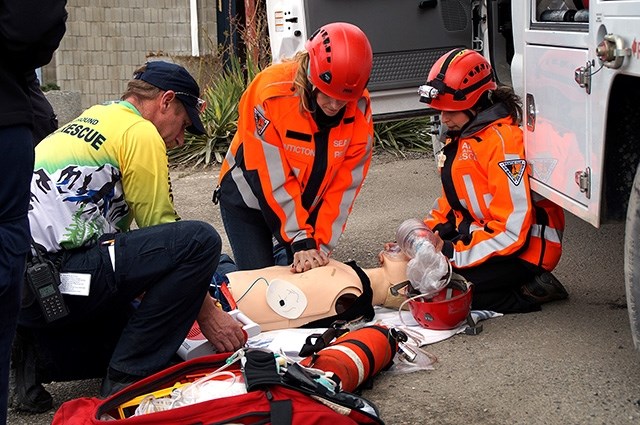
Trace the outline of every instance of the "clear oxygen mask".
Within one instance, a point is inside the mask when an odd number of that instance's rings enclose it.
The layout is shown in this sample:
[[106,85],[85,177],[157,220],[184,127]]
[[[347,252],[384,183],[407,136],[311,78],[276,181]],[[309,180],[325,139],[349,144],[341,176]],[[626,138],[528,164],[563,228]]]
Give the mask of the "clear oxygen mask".
[[410,258],[414,258],[418,249],[423,243],[428,243],[435,247],[437,241],[436,237],[432,231],[420,219],[410,218],[401,223],[396,232],[396,241],[402,251]]
[[434,295],[446,286],[449,269],[448,259],[441,252],[436,251],[437,237],[420,219],[406,219],[398,228],[396,234],[396,240],[402,251],[411,259],[407,266],[407,276],[413,288],[418,292],[428,297]]

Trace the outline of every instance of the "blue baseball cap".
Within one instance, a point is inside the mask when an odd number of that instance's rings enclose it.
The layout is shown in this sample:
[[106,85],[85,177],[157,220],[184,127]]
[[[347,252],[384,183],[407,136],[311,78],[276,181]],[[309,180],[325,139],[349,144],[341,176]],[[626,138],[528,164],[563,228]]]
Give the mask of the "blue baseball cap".
[[205,101],[200,98],[200,90],[198,84],[185,68],[177,64],[161,61],[151,61],[146,63],[146,68],[144,72],[135,73],[133,78],[144,81],[162,90],[171,90],[175,92],[177,97],[183,104],[192,123],[186,130],[193,134],[198,135],[207,134],[199,115],[206,106]]

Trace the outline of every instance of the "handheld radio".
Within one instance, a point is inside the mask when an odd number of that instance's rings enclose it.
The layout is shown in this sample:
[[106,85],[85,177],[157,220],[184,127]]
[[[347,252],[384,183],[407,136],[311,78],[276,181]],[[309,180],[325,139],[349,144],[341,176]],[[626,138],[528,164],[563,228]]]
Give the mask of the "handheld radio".
[[26,271],[26,278],[31,289],[40,306],[46,322],[49,323],[66,316],[69,312],[59,288],[60,280],[58,272],[50,261],[44,259],[40,254],[37,248],[34,247],[37,255],[29,266]]

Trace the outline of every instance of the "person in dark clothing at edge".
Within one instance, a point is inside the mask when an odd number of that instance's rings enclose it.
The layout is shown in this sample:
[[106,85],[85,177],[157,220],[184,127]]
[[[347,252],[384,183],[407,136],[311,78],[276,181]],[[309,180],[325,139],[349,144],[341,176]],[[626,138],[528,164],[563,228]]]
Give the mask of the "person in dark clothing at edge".
[[492,68],[482,55],[469,49],[454,49],[438,59],[430,70],[426,84],[419,88],[420,100],[441,113],[441,121],[446,128],[444,146],[436,155],[442,183],[442,193],[423,222],[443,240],[438,244],[455,271],[473,283],[473,308],[508,313],[539,311],[542,303],[568,298],[568,292],[551,272],[559,261],[562,250],[562,233],[564,229],[564,214],[562,209],[544,198],[539,198],[530,191],[528,166],[525,156],[522,131],[519,125],[522,117],[521,102],[510,87],[497,86]]
[[35,72],[28,73],[27,78],[29,89],[30,100],[34,114],[33,141],[35,147],[39,142],[58,128],[58,119],[52,106],[43,92],[40,86],[41,84]]
[[239,104],[238,128],[221,168],[219,186],[214,193],[214,203],[220,202],[221,215],[237,266],[242,271],[275,265],[273,237],[286,252],[282,265],[291,263],[293,272],[301,272],[328,264],[328,256],[336,246],[366,175],[370,164],[373,144],[373,125],[369,95],[366,89],[372,66],[372,49],[366,36],[356,25],[337,21],[321,27],[307,41],[305,50],[297,53],[294,58],[270,66],[257,75],[244,93]]
[[25,264],[30,245],[29,226],[27,214],[30,196],[29,188],[34,164],[33,139],[34,115],[28,92],[28,76],[37,68],[49,63],[66,30],[66,0],[39,1],[35,0],[0,0],[0,150],[0,169],[4,173],[0,187],[0,424],[6,423],[8,402],[9,372],[12,342],[14,338],[20,303]]

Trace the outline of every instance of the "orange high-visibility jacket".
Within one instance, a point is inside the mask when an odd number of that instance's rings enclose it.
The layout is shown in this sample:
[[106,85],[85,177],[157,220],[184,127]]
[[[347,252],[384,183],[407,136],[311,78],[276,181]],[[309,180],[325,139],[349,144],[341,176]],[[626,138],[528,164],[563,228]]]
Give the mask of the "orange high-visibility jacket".
[[325,131],[320,131],[311,114],[300,110],[300,99],[292,85],[298,65],[295,61],[272,65],[257,75],[243,95],[239,104],[238,128],[221,168],[219,184],[219,197],[222,205],[238,214],[246,209],[261,210],[262,214],[276,238],[292,247],[293,251],[316,248],[328,252],[332,251],[343,231],[349,214],[366,175],[371,160],[373,141],[373,125],[368,92],[363,93],[361,99],[346,104],[344,114],[337,125]]
[[442,151],[446,158],[440,171],[442,183],[442,196],[437,199],[425,222],[433,231],[437,230],[445,241],[442,251],[456,269],[476,266],[495,256],[509,256],[518,257],[551,271],[560,259],[562,233],[564,229],[564,215],[562,209],[545,199],[534,202],[530,191],[528,166],[525,158],[522,130],[512,122],[504,105],[498,104],[480,113],[458,138],[448,141]]

